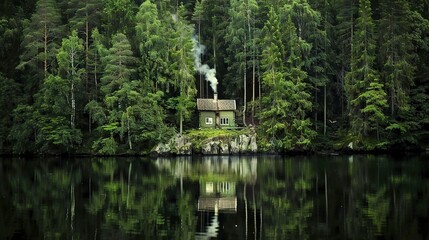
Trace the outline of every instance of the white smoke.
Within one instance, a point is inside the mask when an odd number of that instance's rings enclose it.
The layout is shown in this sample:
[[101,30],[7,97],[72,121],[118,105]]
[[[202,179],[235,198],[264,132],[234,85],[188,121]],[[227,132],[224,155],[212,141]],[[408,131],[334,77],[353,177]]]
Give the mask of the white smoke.
[[178,20],[178,15],[176,14],[171,14],[172,20],[175,22],[179,21]]
[[206,64],[202,64],[201,61],[201,55],[203,55],[205,50],[205,46],[199,43],[197,39],[193,36],[194,49],[195,67],[196,71],[203,75],[205,75],[206,80],[210,83],[211,88],[213,89],[214,93],[217,93],[217,87],[218,81],[215,75],[216,75],[216,69],[212,69]]

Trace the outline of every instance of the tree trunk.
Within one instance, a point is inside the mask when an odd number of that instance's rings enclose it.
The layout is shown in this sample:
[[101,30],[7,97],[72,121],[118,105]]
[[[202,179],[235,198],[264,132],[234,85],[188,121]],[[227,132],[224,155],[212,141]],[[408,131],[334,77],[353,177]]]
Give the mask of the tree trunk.
[[75,52],[73,50],[71,53],[71,67],[72,71],[71,76],[71,103],[72,107],[71,120],[71,127],[74,128],[75,128],[76,107],[74,90],[75,86],[74,82],[74,78],[76,74],[74,63],[74,56]]
[[129,165],[128,178],[127,195],[127,199],[126,203],[128,209],[129,206],[129,202],[130,188],[131,173],[132,169],[132,162],[131,161]]
[[244,66],[243,73],[244,71],[243,78],[243,117],[243,122],[244,126],[247,126],[246,121],[246,116],[247,98],[247,88],[246,84],[247,74],[247,36],[248,35],[244,34],[244,42],[243,46],[244,50]]
[[[317,124],[318,120],[318,113],[317,108],[316,108],[314,112],[315,124],[315,129],[317,132],[318,128]],[[317,107],[318,100],[318,91],[317,93],[318,89],[316,85],[315,87],[315,104]]]
[[[90,102],[91,98],[91,96],[88,89],[89,81],[89,26],[88,5],[88,1],[86,1],[86,8],[85,15],[86,13],[85,40],[85,70],[86,68],[85,75],[86,93],[88,94],[88,98],[87,101]],[[91,114],[89,114],[88,123],[88,130],[90,134],[91,132],[92,124],[91,118]]]
[[327,93],[327,87],[325,82],[324,89],[324,126],[323,131],[324,135],[326,135],[327,125],[327,95],[326,97]]
[[248,238],[248,206],[246,190],[246,182],[244,185],[244,194],[245,210],[245,239],[247,240]]
[[183,114],[181,110],[180,112],[180,124],[179,122],[180,129],[179,132],[181,136],[183,133]]
[[127,107],[127,133],[128,137],[129,149],[132,150],[131,132],[130,130],[131,130],[130,128],[129,111]]
[[[200,98],[203,98],[204,94],[203,93],[203,84],[202,75],[203,74],[199,73],[199,94]],[[201,21],[199,18],[198,23],[198,40],[199,48],[201,48]],[[202,59],[202,52],[200,55],[200,59]]]
[[326,223],[328,226],[328,219],[329,221],[328,215],[329,217],[328,204],[328,192],[327,194],[328,188],[327,177],[326,168],[325,171],[325,201],[326,217]]
[[48,78],[47,77],[48,66],[47,59],[47,49],[48,37],[47,20],[45,15],[44,32],[44,79]]
[[74,87],[74,83],[72,79],[71,88],[71,103],[72,107],[71,120],[70,118],[71,123],[71,127],[74,128],[75,128],[75,117],[76,109],[75,111],[76,106],[75,104]]
[[[254,121],[255,105],[255,93],[256,69],[256,59],[255,55],[256,47],[256,41],[254,35],[253,37],[253,47],[252,60],[253,58],[252,67],[252,102],[251,117],[252,125],[254,125]],[[250,18],[250,16],[248,16],[248,17],[248,22],[249,38],[251,38]]]

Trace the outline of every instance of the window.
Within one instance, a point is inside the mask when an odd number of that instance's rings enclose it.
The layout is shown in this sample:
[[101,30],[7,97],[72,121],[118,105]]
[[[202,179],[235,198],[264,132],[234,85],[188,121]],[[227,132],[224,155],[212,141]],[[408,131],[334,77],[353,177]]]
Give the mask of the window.
[[221,118],[220,120],[220,124],[223,125],[229,125],[229,118]]
[[205,120],[205,124],[208,124],[209,125],[213,124],[213,118],[209,117],[206,117]]

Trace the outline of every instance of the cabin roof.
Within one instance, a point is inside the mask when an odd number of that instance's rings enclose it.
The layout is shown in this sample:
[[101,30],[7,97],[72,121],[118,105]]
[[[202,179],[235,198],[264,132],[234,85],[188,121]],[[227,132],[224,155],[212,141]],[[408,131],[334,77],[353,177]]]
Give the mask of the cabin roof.
[[208,99],[197,99],[197,109],[201,111],[231,111],[236,110],[236,101],[234,100],[224,100],[218,99],[220,100]]

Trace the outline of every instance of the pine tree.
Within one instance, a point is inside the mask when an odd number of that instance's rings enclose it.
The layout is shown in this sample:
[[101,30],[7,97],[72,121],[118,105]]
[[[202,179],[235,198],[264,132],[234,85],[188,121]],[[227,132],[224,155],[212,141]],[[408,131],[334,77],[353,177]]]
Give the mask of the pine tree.
[[185,14],[186,14],[185,8],[182,4],[179,8],[177,19],[174,24],[173,42],[171,51],[172,58],[171,73],[172,77],[175,81],[175,87],[178,92],[178,96],[170,100],[170,103],[176,111],[179,122],[179,133],[182,134],[183,130],[183,121],[187,120],[190,118],[192,111],[195,106],[194,98],[196,94],[195,80],[194,75],[194,51],[193,53],[194,44],[192,40],[193,30],[191,26],[186,20]]
[[[202,39],[201,38],[201,26],[205,16],[204,15],[204,10],[203,1],[199,0],[197,0],[194,8],[192,19],[195,23],[197,26],[197,39],[199,44],[201,44]],[[204,83],[202,74],[199,74],[199,97],[202,98],[204,97]],[[202,57],[203,56],[199,56],[201,60]],[[201,48],[201,46],[198,47]]]
[[[226,61],[228,65],[228,73],[225,77],[226,82],[225,84],[228,90],[228,94],[234,97],[242,90],[243,92],[243,124],[246,125],[247,97],[247,75],[249,64],[249,56],[251,56],[250,50],[255,48],[255,44],[252,38],[252,33],[254,33],[254,18],[252,18],[256,13],[258,9],[257,1],[253,0],[247,0],[243,3],[236,0],[230,0],[230,6],[229,15],[231,19],[227,29],[225,39],[228,44],[227,53],[228,53]],[[253,73],[256,71],[253,68]]]
[[300,40],[306,41],[302,43],[301,55],[302,61],[304,62],[303,69],[307,74],[306,82],[311,83],[312,90],[314,89],[313,99],[314,111],[314,119],[316,123],[316,131],[317,129],[318,116],[319,110],[318,112],[319,94],[320,88],[324,87],[328,82],[327,67],[328,69],[327,60],[327,53],[328,41],[326,37],[326,29],[323,29],[321,25],[322,17],[320,12],[312,8],[312,7],[307,0],[291,0],[293,1],[288,1],[284,7],[284,18],[283,22],[285,22],[290,15],[297,29],[297,34]]
[[380,45],[379,58],[383,67],[382,72],[382,76],[386,86],[386,90],[389,94],[390,116],[396,118],[399,113],[409,110],[409,89],[413,82],[415,67],[412,61],[417,58],[412,52],[414,47],[412,42],[411,33],[411,25],[409,21],[410,11],[408,2],[403,0],[396,0],[392,1],[381,1],[381,18],[379,22]]
[[301,59],[301,51],[304,41],[299,39],[294,25],[289,15],[285,28],[286,42],[283,46],[278,15],[271,8],[268,20],[264,28],[264,41],[266,44],[263,51],[262,62],[262,68],[264,69],[263,80],[263,87],[262,108],[260,116],[262,121],[261,128],[269,139],[270,145],[278,150],[300,150],[309,148],[311,141],[314,137],[315,133],[311,128],[311,123],[307,116],[308,112],[311,108],[310,96],[304,81],[307,75],[302,69],[304,63]]
[[136,18],[137,25],[136,26],[136,35],[142,59],[140,70],[143,79],[148,86],[154,92],[158,91],[158,89],[163,89],[165,90],[169,88],[169,83],[167,80],[167,70],[168,48],[164,47],[167,45],[167,37],[166,30],[162,22],[158,18],[158,13],[156,5],[147,0],[142,3]]
[[[228,58],[226,37],[227,29],[230,19],[229,14],[230,4],[230,0],[205,1],[205,0],[201,2],[204,12],[204,18],[207,18],[206,25],[201,30],[201,36],[200,42],[206,46],[205,54],[202,59],[215,69],[216,69],[216,75],[218,79],[227,79],[223,76],[226,74],[227,70],[226,58]],[[229,98],[231,95],[228,91],[228,86],[227,81],[220,81],[218,87],[219,94],[225,93]],[[208,83],[205,83],[204,96],[209,97],[210,88]]]
[[333,47],[333,51],[335,52],[337,80],[335,89],[339,96],[339,104],[341,117],[344,117],[346,114],[346,104],[345,87],[346,83],[345,76],[346,78],[346,73],[350,71],[350,63],[352,51],[351,48],[354,35],[355,20],[357,12],[357,0],[339,0],[334,2],[333,3],[333,8],[338,10],[335,19],[336,23],[334,27],[335,31],[335,37],[332,45]]
[[19,90],[19,86],[14,80],[6,78],[1,72],[0,75],[0,108],[2,113],[0,117],[0,152],[3,152],[8,147],[8,136],[13,123],[12,113],[17,104],[19,100],[19,96],[22,94]]
[[105,30],[105,35],[109,37],[116,34],[121,32],[127,34],[125,35],[130,36],[134,33],[135,19],[136,7],[133,1],[129,0],[102,0],[103,6],[102,25]]
[[[131,134],[128,123],[124,125],[122,119],[124,114],[128,117],[128,108],[135,103],[129,97],[132,91],[137,87],[135,83],[131,84],[133,76],[135,72],[134,66],[136,65],[137,61],[133,55],[130,44],[127,38],[124,34],[118,34],[113,36],[112,41],[112,46],[109,50],[109,53],[103,59],[106,64],[103,76],[101,79],[101,91],[104,96],[104,100],[107,118],[104,124],[101,128],[110,133],[110,140],[118,141],[113,137],[119,135],[119,139],[122,141],[124,133],[128,133],[128,140],[129,148],[132,149],[132,140],[130,134]],[[100,141],[108,142],[107,138]],[[103,149],[107,146],[102,146],[101,149]]]
[[262,58],[262,68],[264,71],[262,79],[263,89],[264,94],[262,98],[262,109],[259,117],[261,121],[260,129],[263,131],[263,136],[269,139],[270,143],[275,145],[272,147],[281,147],[282,141],[286,136],[286,124],[283,123],[287,121],[289,106],[287,101],[287,97],[290,91],[285,80],[284,65],[283,67],[284,48],[281,37],[279,17],[272,7],[271,8],[268,15],[269,17],[263,29],[263,41],[266,47],[263,47]]
[[21,63],[16,68],[29,72],[26,89],[30,90],[30,94],[34,93],[42,79],[46,78],[52,71],[55,66],[55,57],[59,46],[58,43],[61,36],[61,16],[54,0],[39,0],[37,3],[35,12],[32,16],[29,25],[24,30],[24,37],[21,45],[24,52],[20,56]]
[[311,122],[307,115],[312,108],[312,105],[308,88],[305,80],[308,75],[303,69],[305,63],[302,58],[302,51],[306,49],[306,42],[299,38],[299,33],[292,21],[291,15],[289,16],[286,22],[285,35],[287,36],[285,41],[286,57],[285,67],[286,77],[285,75],[286,80],[290,85],[292,89],[292,93],[288,97],[291,105],[290,108],[288,125],[290,136],[287,140],[285,146],[289,148],[292,147],[298,150],[307,149],[311,146],[311,142],[315,136],[315,132],[311,128]]
[[350,123],[351,127],[350,132],[356,144],[370,148],[374,147],[372,143],[367,144],[366,140],[374,136],[373,134],[375,131],[379,140],[379,126],[385,125],[384,109],[386,106],[385,95],[383,85],[380,81],[378,72],[374,69],[375,61],[375,27],[371,15],[370,0],[360,0],[359,5],[359,16],[357,19],[356,29],[354,34],[351,64],[351,68],[346,77],[346,92],[348,100]]

